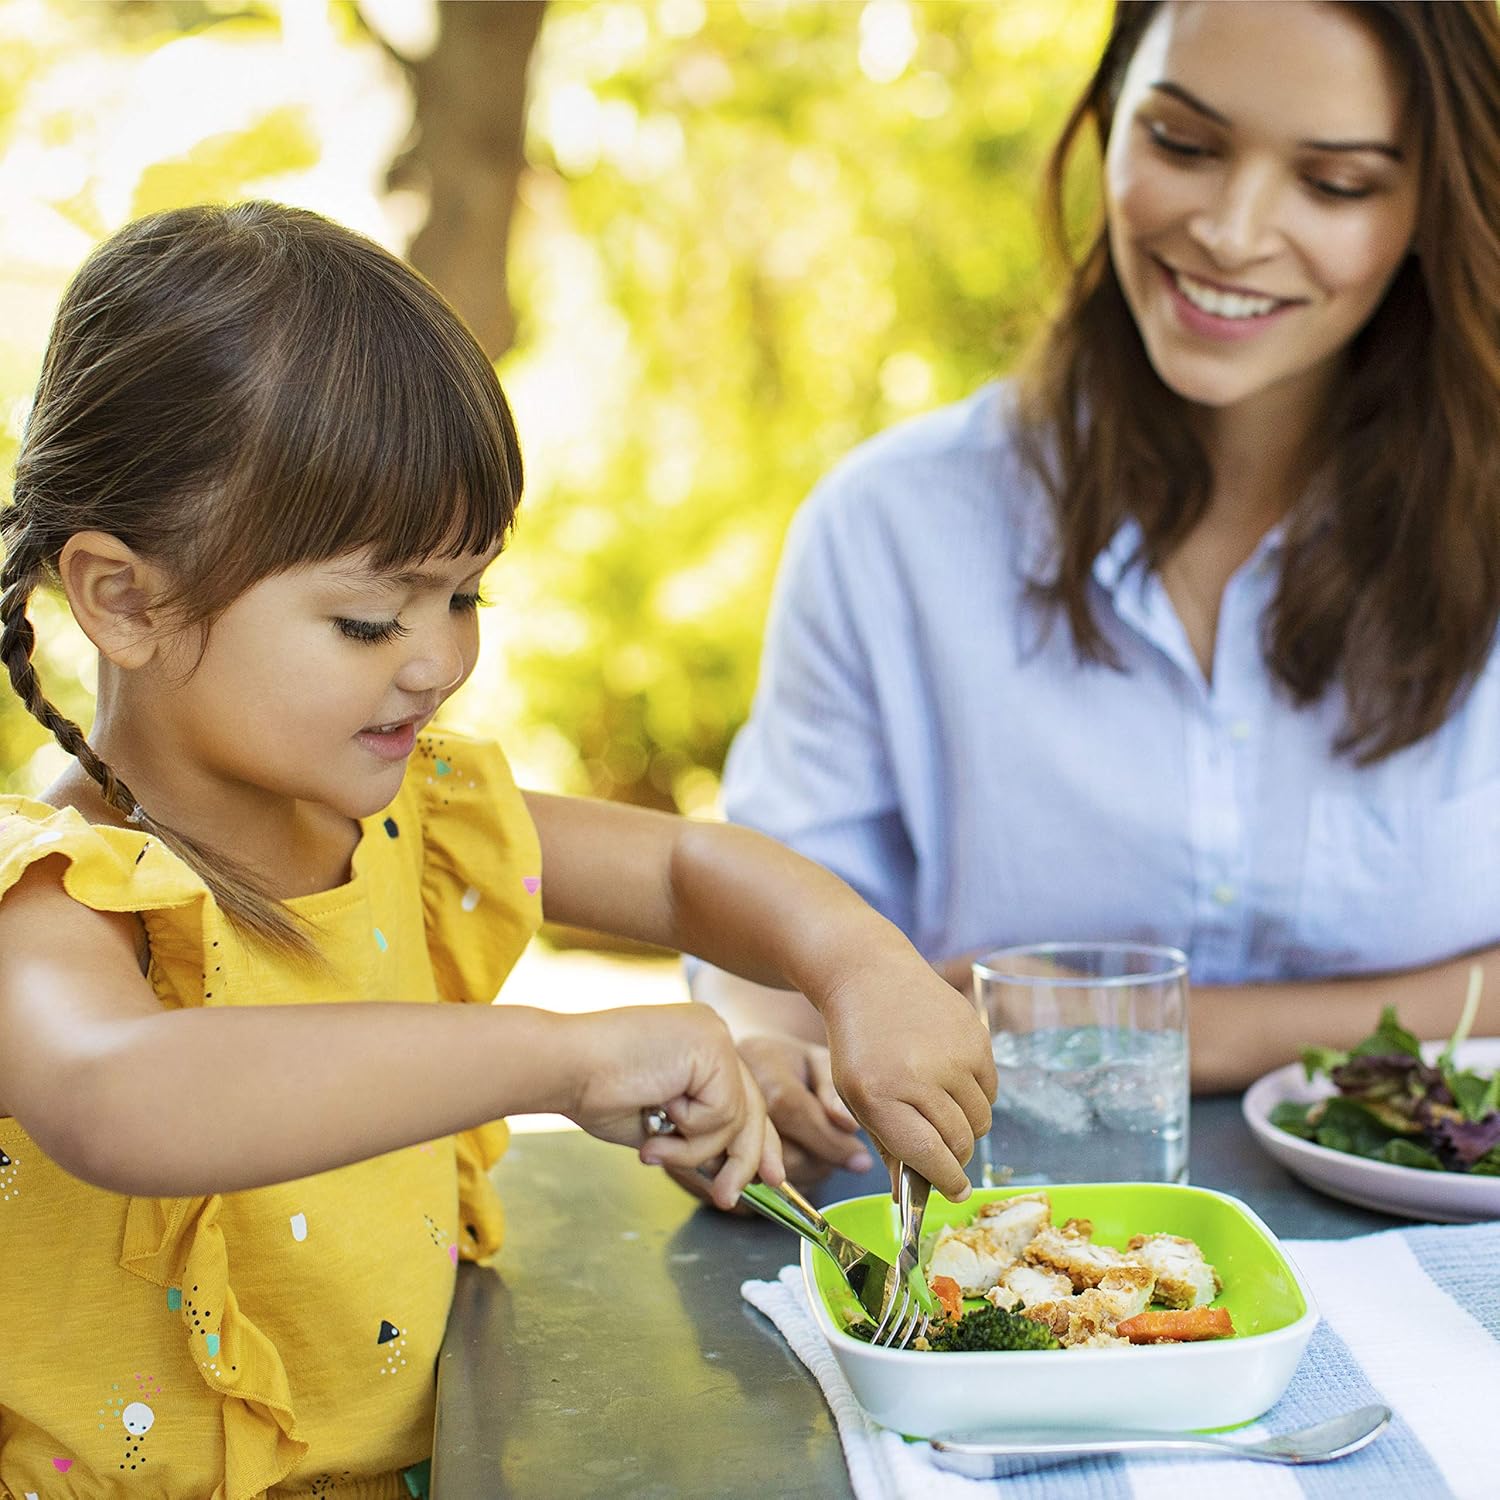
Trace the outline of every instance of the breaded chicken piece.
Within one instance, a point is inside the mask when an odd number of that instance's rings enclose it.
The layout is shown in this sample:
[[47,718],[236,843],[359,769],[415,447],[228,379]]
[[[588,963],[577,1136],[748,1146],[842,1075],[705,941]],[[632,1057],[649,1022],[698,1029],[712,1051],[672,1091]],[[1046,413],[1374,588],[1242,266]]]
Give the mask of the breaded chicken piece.
[[1133,1258],[1148,1266],[1156,1276],[1155,1301],[1171,1309],[1185,1309],[1210,1302],[1222,1289],[1222,1282],[1213,1267],[1207,1263],[1199,1246],[1190,1239],[1166,1234],[1136,1235],[1127,1243]]
[[1131,1347],[1131,1341],[1101,1328],[1097,1331],[1070,1341],[1064,1345],[1067,1348]]
[[1018,1306],[1029,1308],[1040,1302],[1050,1301],[1071,1295],[1072,1287],[1069,1278],[1063,1273],[1028,1264],[1023,1261],[1013,1266],[1004,1274],[999,1283],[984,1294],[993,1305],[1008,1310],[1013,1310]]
[[1147,1265],[1128,1262],[1105,1273],[1092,1294],[1107,1311],[1107,1315],[1117,1322],[1142,1312],[1154,1298],[1157,1285],[1155,1275]]
[[1066,1274],[1074,1290],[1079,1292],[1098,1285],[1105,1274],[1125,1263],[1126,1257],[1114,1248],[1094,1244],[1091,1239],[1092,1225],[1089,1220],[1070,1220],[1061,1228],[1047,1228],[1039,1232],[1026,1247],[1025,1262]]
[[1037,1233],[1050,1222],[1051,1203],[1046,1193],[1035,1193],[985,1204],[973,1221],[961,1226],[944,1226],[940,1232],[928,1266],[928,1277],[948,1276],[959,1282],[965,1296],[981,1295],[997,1283],[1018,1260]]
[[1154,1285],[1154,1274],[1143,1265],[1127,1263],[1113,1268],[1104,1274],[1099,1283],[1076,1294],[1026,1308],[1024,1315],[1044,1323],[1065,1347],[1105,1347],[1130,1341],[1116,1333],[1117,1325],[1143,1311],[1151,1299]]
[[[993,1228],[1003,1224],[1007,1231],[1019,1234],[1024,1232],[1027,1239],[1051,1220],[1051,1201],[1047,1192],[1039,1191],[991,1201],[980,1206],[974,1222],[986,1224]],[[1023,1242],[1017,1249],[1017,1254],[1025,1247]]]
[[1051,1301],[1036,1303],[1024,1309],[1023,1315],[1045,1325],[1060,1342],[1064,1340],[1068,1330],[1071,1311],[1072,1297],[1066,1296]]

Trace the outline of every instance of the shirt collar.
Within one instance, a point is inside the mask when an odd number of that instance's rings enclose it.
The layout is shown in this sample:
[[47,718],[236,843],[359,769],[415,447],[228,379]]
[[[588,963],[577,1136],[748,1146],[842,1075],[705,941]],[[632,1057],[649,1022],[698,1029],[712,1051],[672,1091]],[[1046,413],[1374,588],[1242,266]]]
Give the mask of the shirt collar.
[[[1127,517],[1117,529],[1112,538],[1094,559],[1092,573],[1095,580],[1112,598],[1116,595],[1132,565],[1139,560],[1143,536],[1140,525],[1134,517]],[[1250,556],[1237,572],[1264,574],[1276,563],[1285,545],[1285,521],[1273,525],[1261,539]]]

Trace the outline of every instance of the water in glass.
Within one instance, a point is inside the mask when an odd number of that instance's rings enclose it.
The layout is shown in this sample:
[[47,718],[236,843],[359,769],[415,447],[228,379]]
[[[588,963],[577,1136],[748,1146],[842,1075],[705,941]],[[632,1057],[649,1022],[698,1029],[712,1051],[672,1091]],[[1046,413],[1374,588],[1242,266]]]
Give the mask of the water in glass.
[[1086,1025],[1047,1028],[1027,1033],[998,1033],[992,1040],[999,1085],[992,1131],[980,1141],[971,1165],[971,1178],[979,1185],[1142,1180],[1181,1183],[1187,1180],[1188,1053],[1182,1032]]

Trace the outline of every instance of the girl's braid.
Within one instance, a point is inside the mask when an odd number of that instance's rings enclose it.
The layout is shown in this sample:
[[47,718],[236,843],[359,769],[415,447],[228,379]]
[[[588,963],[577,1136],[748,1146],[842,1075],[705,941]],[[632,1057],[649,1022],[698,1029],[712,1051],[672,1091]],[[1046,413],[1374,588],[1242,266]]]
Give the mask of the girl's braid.
[[100,787],[106,801],[136,827],[155,836],[202,878],[221,907],[234,914],[235,923],[293,956],[316,963],[318,954],[306,935],[254,878],[230,859],[177,831],[162,825],[141,808],[127,784],[94,751],[79,727],[59,712],[43,695],[31,658],[36,636],[25,611],[28,598],[47,577],[38,546],[28,540],[23,528],[14,528],[0,576],[0,655],[16,692],[32,715],[46,727]]
[[128,818],[139,818],[139,809],[129,788],[93,750],[80,727],[64,716],[43,694],[32,660],[36,635],[25,610],[30,596],[44,580],[45,571],[36,548],[22,532],[13,539],[0,574],[0,655],[15,690],[30,713],[41,722],[99,785],[106,801]]

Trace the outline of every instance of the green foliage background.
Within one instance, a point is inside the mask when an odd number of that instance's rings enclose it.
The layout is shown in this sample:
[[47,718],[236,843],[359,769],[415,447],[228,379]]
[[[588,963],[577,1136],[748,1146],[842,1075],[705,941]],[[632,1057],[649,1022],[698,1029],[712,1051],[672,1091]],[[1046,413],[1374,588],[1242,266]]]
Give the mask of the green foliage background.
[[[855,443],[890,423],[958,397],[1009,365],[1048,302],[1035,221],[1040,163],[1103,38],[1105,0],[975,0],[971,3],[701,3],[697,0],[553,0],[533,64],[528,160],[510,265],[521,334],[499,371],[516,407],[529,470],[517,540],[490,575],[485,658],[453,709],[456,718],[503,735],[525,781],[701,811],[711,805],[726,748],[749,706],[769,589],[787,520],[814,480]],[[20,297],[33,314],[0,340],[0,460],[8,470],[40,356],[47,312],[81,251],[131,211],[266,191],[348,218],[317,174],[332,150],[327,102],[281,90],[235,130],[213,128],[163,159],[134,163],[132,182],[109,181],[101,163],[44,207],[76,230],[80,252],[43,272],[0,261],[0,308]],[[248,68],[267,66],[286,24],[279,11],[176,4],[126,7],[128,25],[89,6],[0,0],[0,181],[9,157],[108,134],[107,102],[84,93],[67,107],[38,108],[82,51],[115,68],[137,67],[185,36],[208,37]],[[56,702],[87,722],[89,657],[56,603],[37,602],[42,671]],[[0,787],[30,791],[47,778],[40,733],[9,696],[0,696]],[[330,8],[331,46],[379,53],[349,7]],[[400,94],[399,75],[386,64],[383,86]]]

